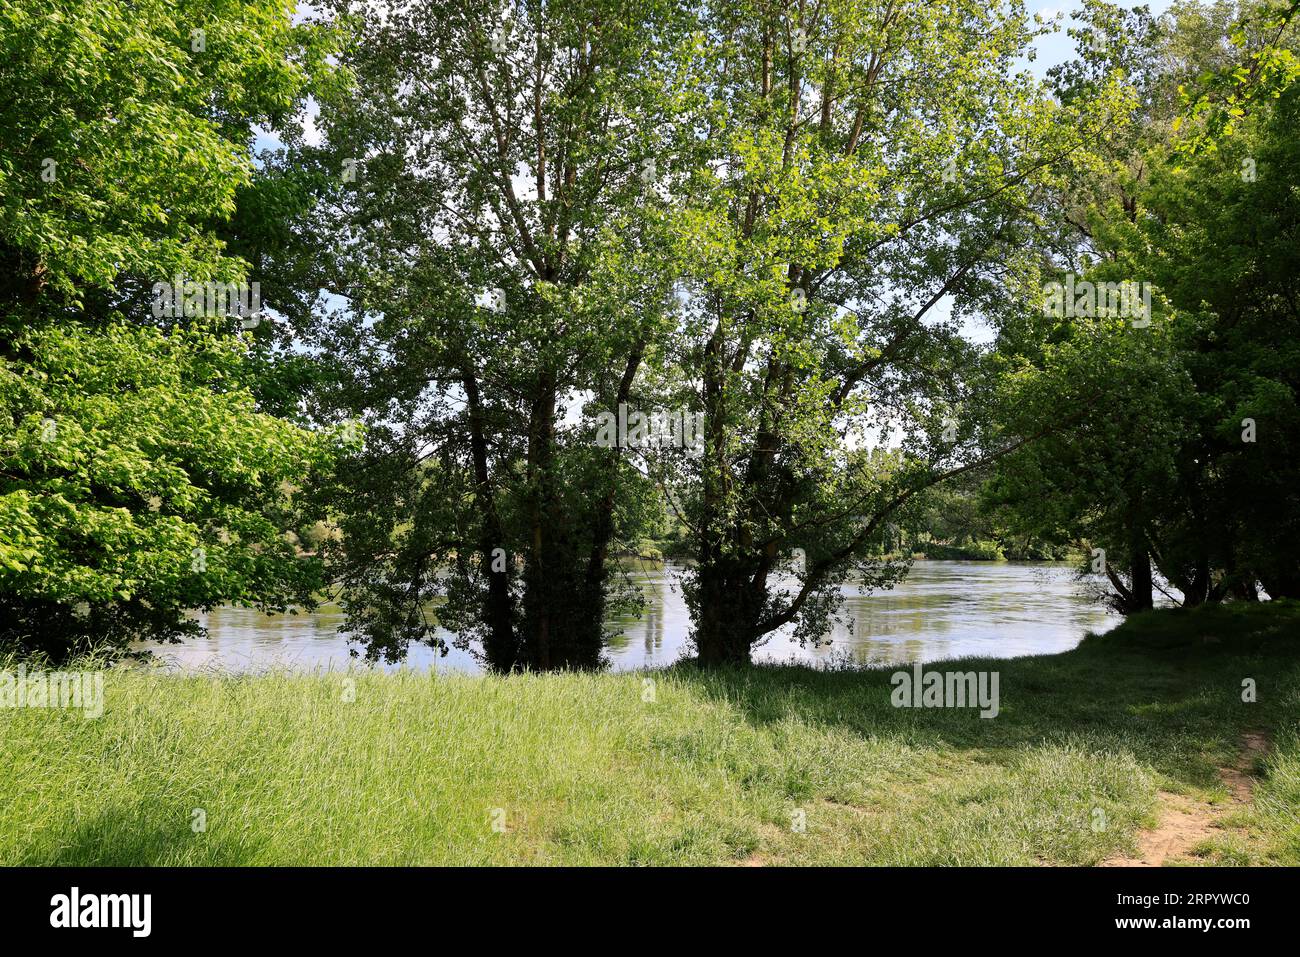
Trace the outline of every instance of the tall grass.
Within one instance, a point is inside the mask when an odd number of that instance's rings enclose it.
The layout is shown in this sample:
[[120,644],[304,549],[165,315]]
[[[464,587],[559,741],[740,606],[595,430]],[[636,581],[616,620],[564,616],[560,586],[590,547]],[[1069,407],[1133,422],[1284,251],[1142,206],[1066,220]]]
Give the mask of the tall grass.
[[[1001,714],[987,721],[974,709],[900,709],[890,705],[890,669],[844,673],[775,666],[703,674],[688,666],[647,674],[462,677],[367,672],[183,677],[135,668],[109,670],[101,719],[54,709],[0,709],[0,862],[7,864],[255,865],[260,864],[1088,864],[1130,848],[1136,831],[1151,820],[1159,788],[1219,801],[1226,796],[1214,769],[1233,760],[1243,731],[1264,730],[1275,742],[1252,806],[1203,851],[1206,862],[1300,863],[1300,613],[1294,604],[1274,603],[1251,609],[1152,613],[1064,655],[930,664],[927,669],[1001,672]],[[1259,701],[1241,701],[1242,679],[1255,679]]]

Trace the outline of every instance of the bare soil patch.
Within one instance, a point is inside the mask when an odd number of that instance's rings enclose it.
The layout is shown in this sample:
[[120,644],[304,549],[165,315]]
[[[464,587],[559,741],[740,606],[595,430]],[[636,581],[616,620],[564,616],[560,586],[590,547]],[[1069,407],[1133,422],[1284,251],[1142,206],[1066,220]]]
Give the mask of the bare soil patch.
[[1221,818],[1236,806],[1247,804],[1252,800],[1254,781],[1253,773],[1256,763],[1268,750],[1268,739],[1260,732],[1248,732],[1243,735],[1241,748],[1236,761],[1230,766],[1219,769],[1219,775],[1230,795],[1230,803],[1217,805],[1164,791],[1159,792],[1159,822],[1155,828],[1140,832],[1137,838],[1138,856],[1114,856],[1103,861],[1100,866],[1115,867],[1148,867],[1176,863],[1187,858],[1194,847],[1214,835],[1221,826]]

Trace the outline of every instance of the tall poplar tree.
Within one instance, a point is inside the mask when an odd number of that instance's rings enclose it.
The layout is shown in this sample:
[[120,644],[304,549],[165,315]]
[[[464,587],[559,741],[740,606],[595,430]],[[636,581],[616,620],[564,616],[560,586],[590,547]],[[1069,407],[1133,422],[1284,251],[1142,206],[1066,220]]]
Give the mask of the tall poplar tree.
[[675,364],[688,370],[679,396],[705,416],[704,455],[657,463],[691,531],[698,559],[686,582],[699,656],[707,664],[748,661],[754,644],[787,625],[802,639],[817,639],[840,602],[840,585],[852,574],[869,587],[888,586],[902,573],[902,564],[882,557],[891,523],[932,485],[1029,441],[1033,434],[998,434],[982,427],[980,355],[958,332],[965,316],[997,317],[1037,286],[1045,247],[1056,240],[1056,225],[1046,213],[1063,183],[1088,161],[1088,147],[1125,123],[1125,92],[1106,85],[1084,104],[1066,107],[1017,63],[1039,29],[1019,5],[861,0],[708,3],[708,38],[695,67],[707,96],[695,119],[707,157],[696,168],[678,217],[679,260],[686,264],[681,328],[673,340]]
[[499,8],[466,0],[388,4],[380,10],[339,3],[335,12],[353,40],[342,60],[357,82],[345,98],[323,104],[321,122],[339,178],[339,291],[348,308],[321,332],[320,344],[336,358],[344,386],[327,401],[366,420],[368,441],[337,501],[345,532],[337,563],[352,632],[363,638],[371,657],[400,658],[412,640],[441,646],[440,627],[448,628],[496,669],[595,667],[601,660],[614,550],[647,511],[649,488],[613,449],[595,445],[583,407],[618,408],[666,324],[671,290],[661,223],[672,139],[690,134],[677,123],[678,47],[686,41],[677,4],[657,0],[632,7],[614,0],[525,0]]

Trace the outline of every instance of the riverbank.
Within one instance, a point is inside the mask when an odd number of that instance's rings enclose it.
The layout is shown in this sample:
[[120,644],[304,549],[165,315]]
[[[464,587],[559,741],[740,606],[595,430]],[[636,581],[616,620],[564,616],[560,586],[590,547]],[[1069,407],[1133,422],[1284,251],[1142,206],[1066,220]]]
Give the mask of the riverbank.
[[[407,673],[180,677],[114,670],[104,678],[104,715],[89,721],[73,710],[0,709],[0,862],[7,864],[125,865],[390,864],[1088,864],[1140,854],[1142,835],[1159,824],[1169,796],[1222,811],[1204,837],[1168,863],[1300,864],[1300,603],[1274,604],[1153,612],[1060,655],[934,663],[925,671],[998,672],[998,716],[981,719],[978,708],[894,707],[891,668],[841,672],[770,666],[706,675],[686,665],[657,673],[476,678]],[[1267,743],[1241,770],[1250,787],[1245,801],[1219,770],[1241,766],[1244,739]],[[1248,679],[1257,700],[1242,701]]]

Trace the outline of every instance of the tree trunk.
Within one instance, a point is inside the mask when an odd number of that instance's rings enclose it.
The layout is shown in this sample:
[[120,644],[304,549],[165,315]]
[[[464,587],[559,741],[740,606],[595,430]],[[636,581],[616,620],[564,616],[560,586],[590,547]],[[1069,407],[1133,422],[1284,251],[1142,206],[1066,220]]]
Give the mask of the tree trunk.
[[504,539],[495,507],[495,500],[488,470],[487,449],[481,400],[476,375],[468,363],[462,369],[462,380],[466,393],[469,416],[471,451],[475,476],[476,496],[481,522],[480,555],[481,567],[488,583],[486,602],[482,613],[488,630],[484,642],[484,653],[491,668],[501,672],[509,672],[518,665],[518,649],[513,620],[513,609],[509,583],[511,564],[507,559],[503,570],[493,571],[494,550],[504,547]]
[[543,375],[538,384],[538,392],[533,403],[529,435],[528,461],[532,500],[530,504],[530,552],[525,573],[525,593],[524,600],[526,627],[527,657],[531,665],[544,671],[552,667],[551,642],[551,615],[554,608],[552,590],[553,582],[550,559],[555,558],[555,572],[563,571],[562,556],[549,554],[551,545],[549,526],[553,518],[552,462],[554,446],[555,390],[549,376]]
[[742,575],[731,572],[719,561],[699,568],[698,593],[699,606],[695,636],[699,664],[706,667],[749,664],[753,639],[752,611],[746,598],[747,582]]
[[1260,573],[1260,581],[1268,595],[1274,599],[1283,598],[1300,599],[1300,567],[1288,571]]
[[1130,591],[1130,614],[1150,610],[1154,607],[1153,596],[1153,576],[1150,555],[1145,544],[1144,537],[1139,527],[1133,534],[1132,545]]
[[1195,607],[1205,603],[1210,594],[1210,565],[1208,556],[1203,552],[1198,556],[1195,573],[1184,593],[1184,607]]

